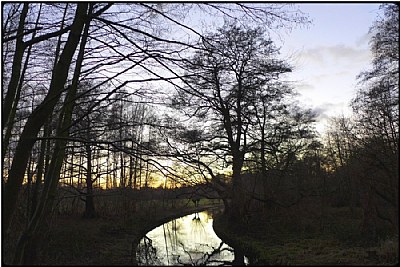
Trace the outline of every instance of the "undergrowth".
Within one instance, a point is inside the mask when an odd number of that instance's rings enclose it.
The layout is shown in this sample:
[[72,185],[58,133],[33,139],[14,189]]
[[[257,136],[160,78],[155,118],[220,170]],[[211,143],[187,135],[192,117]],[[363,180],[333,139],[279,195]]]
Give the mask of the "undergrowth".
[[214,224],[217,233],[225,237],[227,243],[242,250],[247,250],[252,264],[259,265],[385,265],[398,263],[399,249],[398,235],[390,235],[385,227],[380,228],[376,239],[361,234],[362,211],[358,209],[352,211],[347,207],[340,208],[329,208],[325,210],[323,216],[307,216],[305,221],[302,216],[306,216],[301,211],[287,210],[282,213],[270,213],[266,216],[256,216],[245,225],[236,225],[224,217],[220,216],[215,219]]

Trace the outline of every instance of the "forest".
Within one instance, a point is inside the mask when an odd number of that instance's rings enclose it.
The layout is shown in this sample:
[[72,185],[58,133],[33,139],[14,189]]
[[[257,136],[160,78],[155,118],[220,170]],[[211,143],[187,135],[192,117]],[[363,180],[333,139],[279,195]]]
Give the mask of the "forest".
[[391,3],[381,4],[382,15],[370,27],[370,50],[373,58],[367,69],[360,70],[351,103],[352,115],[331,117],[327,131],[322,134],[316,130],[317,114],[297,101],[297,89],[288,80],[296,66],[283,57],[271,34],[309,25],[312,19],[301,11],[301,5],[274,3],[182,3],[10,2],[2,4],[2,257],[2,263],[17,265],[137,265],[136,247],[143,236],[162,222],[213,207],[222,209],[214,218],[213,226],[218,236],[237,251],[243,251],[251,265],[397,264],[399,255],[399,157],[399,6]]

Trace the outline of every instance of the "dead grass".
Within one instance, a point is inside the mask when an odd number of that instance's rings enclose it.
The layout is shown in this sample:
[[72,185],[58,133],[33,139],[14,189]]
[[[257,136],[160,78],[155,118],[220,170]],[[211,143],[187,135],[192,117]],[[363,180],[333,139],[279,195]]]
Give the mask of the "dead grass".
[[[43,265],[132,265],[135,255],[136,242],[149,230],[163,222],[181,214],[190,213],[195,208],[192,202],[185,199],[164,202],[160,200],[140,201],[122,204],[115,198],[108,198],[101,201],[101,205],[96,206],[99,216],[92,219],[84,219],[78,211],[71,212],[68,210],[78,204],[58,206],[47,229],[42,234],[44,242],[42,242],[39,250],[36,264]],[[8,255],[2,262],[10,264],[14,249],[14,242],[8,242],[3,249],[3,255]],[[24,219],[21,215],[15,234],[9,239],[16,240],[17,232],[22,230]],[[201,206],[209,206],[214,203],[208,201],[200,201]],[[123,210],[121,205],[126,205]]]
[[235,247],[239,247],[247,251],[254,264],[261,265],[392,265],[398,263],[399,252],[398,247],[398,237],[381,237],[381,241],[376,242],[372,241],[366,243],[360,232],[361,210],[350,211],[346,206],[342,208],[330,208],[325,211],[324,216],[309,216],[303,220],[299,215],[305,216],[300,210],[297,214],[293,212],[276,214],[264,219],[259,216],[250,222],[245,233],[241,234],[237,226],[219,216],[214,222],[216,233],[227,240],[227,243]]
[[[178,200],[172,208],[171,205],[164,205],[159,201],[148,201],[138,204],[135,212],[127,212],[112,216],[101,210],[99,212],[102,216],[92,219],[84,219],[79,215],[58,215],[53,219],[52,226],[46,235],[47,240],[42,247],[38,263],[36,264],[45,265],[132,265],[135,259],[135,251],[137,243],[145,233],[161,223],[167,221],[171,218],[192,212],[194,208],[192,203],[185,200]],[[201,206],[210,206],[210,202],[204,201]]]

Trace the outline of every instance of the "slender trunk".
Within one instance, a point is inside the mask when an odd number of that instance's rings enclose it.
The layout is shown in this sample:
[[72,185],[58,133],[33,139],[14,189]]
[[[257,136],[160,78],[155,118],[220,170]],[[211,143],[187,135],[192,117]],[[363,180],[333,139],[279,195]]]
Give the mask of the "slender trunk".
[[145,180],[145,188],[149,187],[148,186],[149,174],[149,163],[147,160],[146,165]]
[[138,154],[138,149],[136,145],[136,155],[137,157],[135,158],[134,167],[134,175],[133,188],[136,189],[137,189],[138,167],[138,163],[139,159]]
[[101,155],[100,154],[100,149],[97,149],[96,152],[96,174],[97,188],[101,188],[100,173],[101,168],[100,159]]
[[7,93],[4,100],[2,108],[2,131],[6,127],[11,127],[10,123],[12,123],[9,119],[12,109],[13,103],[19,100],[15,98],[16,96],[18,84],[20,79],[20,75],[23,56],[25,50],[25,46],[23,41],[25,21],[28,13],[28,9],[29,3],[25,2],[22,9],[18,26],[15,50],[13,61],[11,77],[8,87]]
[[78,177],[77,185],[78,189],[81,189],[82,187],[83,182],[82,181],[82,171],[83,157],[81,152],[79,155],[79,161],[78,172],[77,179]]
[[29,159],[27,170],[27,182],[26,186],[27,194],[26,202],[27,200],[26,207],[27,205],[26,214],[26,219],[27,219],[26,223],[28,224],[29,222],[29,218],[31,207],[31,196],[32,178],[34,170],[32,170],[33,164],[32,154],[31,157]]
[[120,172],[120,187],[125,188],[126,184],[125,168],[125,164],[123,156],[123,153],[120,153],[120,163],[121,167]]
[[[45,166],[45,160],[46,148],[47,140],[43,139],[41,142],[40,152],[37,169],[36,180],[33,188],[32,199],[31,212],[29,217],[32,218],[37,206],[37,202],[39,194],[39,191],[42,181],[43,174]],[[43,136],[44,137],[49,137],[49,126],[47,121],[44,125]]]
[[117,160],[116,151],[113,151],[113,188],[117,188]]
[[129,174],[128,187],[131,188],[133,187],[132,183],[133,173],[134,168],[133,167],[133,158],[131,155],[129,158]]
[[90,145],[86,145],[87,161],[87,165],[86,182],[87,190],[85,198],[85,210],[84,217],[87,218],[92,218],[96,217],[96,213],[94,203],[93,194],[93,190],[92,169],[92,153]]
[[138,187],[140,190],[142,187],[142,163],[140,159],[139,158],[138,168],[139,168],[138,183],[139,184]]
[[109,176],[110,172],[109,168],[110,162],[109,164],[110,156],[110,151],[109,146],[108,144],[107,151],[107,157],[106,172],[106,189],[109,189],[110,187],[109,182],[110,184],[109,180]]
[[[20,238],[17,245],[17,250],[14,259],[14,264],[29,263],[33,262],[32,256],[37,248],[37,242],[40,238],[37,234],[44,223],[46,216],[51,210],[56,194],[56,190],[58,183],[61,169],[65,154],[65,147],[67,142],[64,138],[68,137],[69,132],[68,130],[71,124],[73,106],[77,87],[77,76],[79,76],[79,67],[75,69],[72,86],[70,86],[62,109],[57,128],[57,136],[62,138],[56,141],[48,173],[45,182],[43,192],[36,210],[27,228],[23,233]],[[56,74],[58,69],[60,76],[53,76],[52,81],[57,77],[58,82],[54,83],[62,88],[66,80],[68,73],[68,68],[71,62],[74,53],[79,42],[87,13],[88,3],[79,3],[77,7],[75,18],[66,45],[55,70],[54,74]],[[82,39],[80,50],[80,55],[78,55],[77,66],[81,55],[83,57],[83,50],[85,43]],[[64,63],[68,63],[67,66],[58,67]],[[89,23],[86,23],[87,28]],[[59,81],[61,78],[64,80]],[[51,88],[48,93],[50,94]],[[74,51],[69,51],[71,49]]]
[[55,69],[54,69],[48,93],[44,100],[32,113],[29,117],[26,123],[17,146],[10,171],[3,198],[4,202],[3,225],[3,229],[7,231],[10,225],[11,219],[16,207],[17,197],[21,187],[29,156],[35,142],[38,132],[48,118],[52,113],[54,108],[60,97],[67,79],[69,67],[79,42],[85,19],[85,14],[87,10],[87,4],[80,4],[78,6],[75,18],[69,35],[63,51]]
[[[261,169],[263,188],[264,195],[264,199],[269,199],[267,198],[272,197],[268,194],[270,193],[268,181],[267,172],[265,149],[265,135],[264,126],[262,126],[260,132],[261,130]],[[264,213],[265,212],[267,211],[269,207],[269,204],[266,200],[263,204]]]
[[[5,155],[7,151],[13,127],[15,117],[19,100],[26,71],[27,70],[30,57],[32,48],[32,46],[30,46],[27,51],[25,61],[20,77],[16,91],[15,99],[13,102],[11,110],[9,115],[8,116],[7,121],[8,121],[5,134],[3,139],[2,146],[2,165],[4,169],[4,161]],[[39,21],[41,10],[41,4],[40,7],[39,12],[36,23],[36,28]],[[32,35],[32,38],[34,38],[36,34],[35,30]]]
[[74,142],[71,148],[71,163],[69,175],[70,175],[69,184],[71,186],[73,186],[73,182],[74,168],[73,164],[74,162],[74,158],[75,152],[74,147],[75,143]]

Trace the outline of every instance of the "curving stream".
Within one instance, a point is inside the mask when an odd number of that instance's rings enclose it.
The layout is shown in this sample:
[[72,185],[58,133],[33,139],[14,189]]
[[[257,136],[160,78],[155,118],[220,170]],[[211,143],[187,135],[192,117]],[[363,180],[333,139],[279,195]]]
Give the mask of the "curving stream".
[[224,243],[215,233],[212,226],[213,218],[213,214],[217,211],[204,211],[195,213],[172,220],[148,232],[144,238],[140,240],[136,253],[136,257],[138,265],[160,265],[169,266],[173,265],[190,266],[200,266],[198,265],[217,266],[248,265],[248,259],[241,253]]

